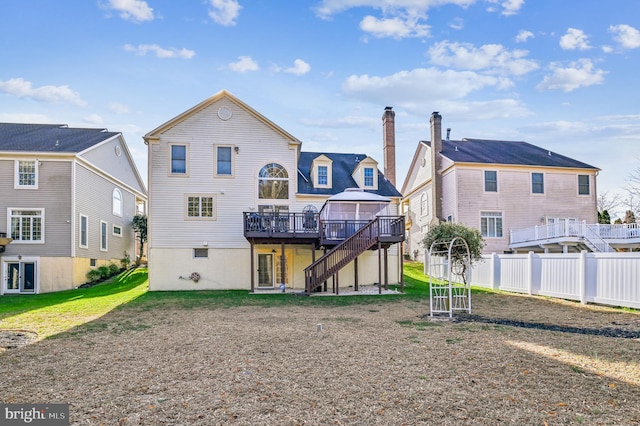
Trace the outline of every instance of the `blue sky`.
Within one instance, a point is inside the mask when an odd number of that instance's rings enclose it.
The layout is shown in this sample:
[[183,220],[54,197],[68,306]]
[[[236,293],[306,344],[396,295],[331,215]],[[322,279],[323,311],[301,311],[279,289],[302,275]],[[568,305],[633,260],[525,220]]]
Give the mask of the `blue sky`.
[[0,11],[0,122],[64,123],[82,127],[102,127],[123,133],[141,172],[146,178],[146,153],[142,135],[225,88],[303,142],[303,150],[366,153],[382,162],[381,117],[385,106],[392,106],[396,114],[397,179],[400,188],[419,139],[429,140],[429,115],[438,110],[443,117],[443,129],[452,128],[451,138],[523,140],[603,169],[598,178],[599,193],[619,190],[639,164],[640,112],[638,89],[640,62],[640,1],[616,0],[608,3],[592,0],[270,0],[18,0],[1,2]]

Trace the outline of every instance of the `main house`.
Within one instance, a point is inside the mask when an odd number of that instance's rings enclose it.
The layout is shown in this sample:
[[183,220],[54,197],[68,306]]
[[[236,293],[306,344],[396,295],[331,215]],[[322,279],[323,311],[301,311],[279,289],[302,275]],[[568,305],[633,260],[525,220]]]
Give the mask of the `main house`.
[[86,274],[90,269],[111,263],[119,265],[125,254],[134,254],[135,241],[131,219],[146,202],[146,190],[121,133],[98,129],[72,128],[65,125],[0,123],[0,234],[1,240],[0,255],[2,279],[0,294],[19,293],[42,293],[70,289],[87,282]]
[[485,253],[516,250],[553,251],[567,251],[572,245],[581,248],[581,239],[546,239],[513,247],[510,243],[510,231],[538,226],[569,227],[579,223],[597,224],[596,177],[599,169],[595,167],[525,142],[513,141],[467,139],[451,140],[448,128],[446,139],[442,139],[441,115],[434,112],[430,118],[431,140],[419,142],[402,188],[403,198],[402,205],[406,219],[408,252],[421,259],[424,251],[421,242],[431,226],[442,221],[458,222],[480,230],[486,244]]
[[[365,154],[304,152],[300,141],[227,91],[222,91],[149,132],[144,138],[148,145],[149,177],[148,251],[150,290],[222,289],[297,289],[309,293],[327,288],[327,281],[337,293],[340,287],[402,282],[401,242],[404,238],[403,216],[398,216],[398,207],[401,196],[393,184],[378,168],[378,162]],[[396,175],[393,166],[395,144],[385,144],[388,173]],[[386,111],[384,117],[393,117],[393,111]],[[393,130],[391,121],[385,128]]]

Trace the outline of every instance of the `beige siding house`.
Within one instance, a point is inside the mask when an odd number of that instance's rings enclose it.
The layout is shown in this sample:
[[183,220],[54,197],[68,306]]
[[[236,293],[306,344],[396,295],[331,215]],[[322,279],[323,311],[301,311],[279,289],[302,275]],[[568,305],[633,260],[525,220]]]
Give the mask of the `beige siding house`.
[[444,221],[458,222],[480,230],[486,242],[485,253],[498,253],[513,250],[566,251],[572,247],[582,248],[577,241],[556,241],[552,244],[534,243],[517,248],[510,245],[510,231],[551,224],[597,223],[596,178],[599,169],[548,150],[523,142],[469,139],[453,140],[441,137],[441,116],[435,112],[431,118],[432,140],[419,143],[402,189],[404,197],[402,203],[407,225],[407,251],[421,260],[424,249],[420,243],[432,225]]
[[[308,290],[310,286],[304,270],[333,247],[321,243],[322,232],[319,214],[328,198],[356,186],[363,192],[387,197],[390,215],[397,215],[400,194],[378,169],[376,160],[362,154],[312,153],[302,151],[300,141],[227,91],[222,91],[148,133],[144,140],[148,144],[149,178],[148,252],[150,290],[238,289],[257,290],[279,288],[282,283],[286,289]],[[367,250],[345,265],[332,279],[339,280],[340,287],[379,282],[377,251]],[[388,257],[387,278],[392,284],[401,281],[401,262],[397,243],[382,247]]]
[[118,265],[125,254],[133,255],[135,251],[135,238],[131,225],[133,216],[146,201],[146,189],[121,133],[97,129],[70,128],[64,125],[0,123],[0,241],[10,240],[9,244],[0,243],[0,268],[2,275],[0,294],[20,293],[33,294],[70,289],[87,282],[86,273],[93,268],[111,263]]

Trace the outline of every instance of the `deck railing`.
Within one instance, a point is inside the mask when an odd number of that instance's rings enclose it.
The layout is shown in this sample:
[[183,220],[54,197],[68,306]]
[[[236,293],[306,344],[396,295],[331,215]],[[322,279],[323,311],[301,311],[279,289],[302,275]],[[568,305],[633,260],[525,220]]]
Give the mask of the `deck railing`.
[[381,229],[381,218],[376,218],[365,224],[355,231],[340,244],[336,246],[305,269],[305,290],[307,294],[311,293],[324,282],[353,260],[358,256],[375,245],[379,240]]
[[318,234],[319,225],[319,214],[311,212],[297,213],[266,213],[244,212],[244,229],[245,235],[250,234],[263,234],[267,236],[275,233],[280,234]]
[[587,238],[591,240],[619,240],[640,239],[640,225],[636,223],[630,224],[586,224],[586,222],[575,222],[565,221],[557,223],[516,230],[512,230],[510,234],[510,244],[515,244],[570,237]]

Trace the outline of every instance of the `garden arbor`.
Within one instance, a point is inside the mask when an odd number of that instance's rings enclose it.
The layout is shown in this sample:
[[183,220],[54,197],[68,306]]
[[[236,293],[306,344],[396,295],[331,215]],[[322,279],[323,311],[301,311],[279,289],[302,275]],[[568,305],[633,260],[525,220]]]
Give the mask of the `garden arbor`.
[[462,237],[455,237],[449,241],[434,241],[429,248],[428,263],[428,271],[430,283],[430,316],[437,314],[447,314],[452,317],[454,311],[465,311],[471,314],[471,293],[470,288],[471,254],[467,243]]

